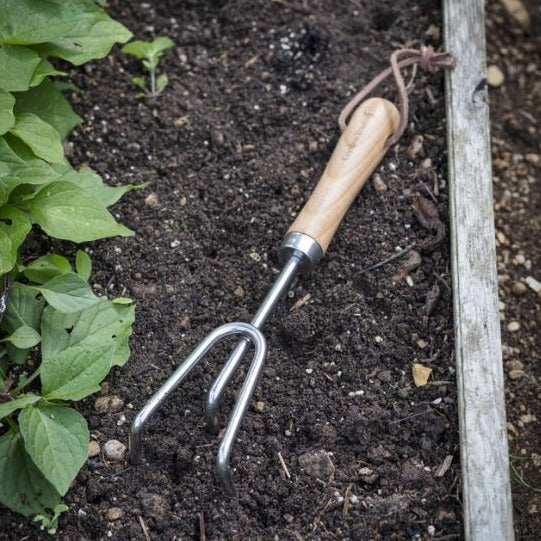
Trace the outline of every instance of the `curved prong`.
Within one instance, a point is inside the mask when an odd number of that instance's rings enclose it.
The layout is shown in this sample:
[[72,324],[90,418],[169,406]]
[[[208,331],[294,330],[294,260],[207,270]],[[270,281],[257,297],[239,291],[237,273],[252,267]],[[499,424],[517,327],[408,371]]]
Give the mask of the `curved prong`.
[[250,340],[254,343],[255,349],[255,353],[247,376],[235,405],[218,451],[216,466],[217,472],[225,492],[231,496],[236,496],[236,492],[229,463],[232,447],[241,424],[256,386],[263,367],[266,354],[266,343],[264,337],[257,329],[253,328],[255,332],[254,336],[250,336]]
[[205,419],[208,430],[215,435],[218,431],[218,423],[217,412],[222,401],[223,395],[228,384],[231,380],[235,371],[245,355],[250,340],[245,338],[237,345],[213,384],[207,396],[205,415]]
[[140,464],[142,452],[142,432],[149,419],[160,407],[197,364],[214,345],[225,337],[236,334],[240,334],[251,339],[256,345],[256,352],[254,359],[257,355],[257,344],[260,351],[262,343],[264,352],[266,348],[265,341],[262,334],[250,324],[239,322],[224,324],[206,336],[152,397],[138,414],[132,424],[129,438],[130,442],[129,460],[133,464]]

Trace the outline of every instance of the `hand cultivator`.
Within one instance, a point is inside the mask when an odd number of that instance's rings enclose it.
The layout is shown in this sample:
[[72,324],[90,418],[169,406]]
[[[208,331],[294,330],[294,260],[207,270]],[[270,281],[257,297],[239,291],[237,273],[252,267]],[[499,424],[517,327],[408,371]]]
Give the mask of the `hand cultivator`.
[[267,348],[265,338],[260,331],[277,303],[287,290],[296,275],[311,271],[325,253],[332,238],[348,209],[365,183],[384,155],[389,145],[389,139],[396,131],[399,120],[398,111],[391,102],[378,98],[371,98],[359,106],[341,137],[321,178],[310,198],[288,231],[280,248],[280,257],[284,265],[281,272],[250,323],[236,322],[223,325],[213,331],[199,344],[141,410],[132,425],[130,439],[130,459],[132,463],[140,462],[142,449],[142,431],[148,420],[212,347],[227,336],[236,335],[242,337],[209,391],[206,406],[206,421],[210,431],[217,432],[217,412],[226,388],[251,343],[254,347],[254,353],[248,373],[219,447],[216,464],[218,476],[227,494],[235,496],[235,488],[229,463],[232,447],[263,367]]

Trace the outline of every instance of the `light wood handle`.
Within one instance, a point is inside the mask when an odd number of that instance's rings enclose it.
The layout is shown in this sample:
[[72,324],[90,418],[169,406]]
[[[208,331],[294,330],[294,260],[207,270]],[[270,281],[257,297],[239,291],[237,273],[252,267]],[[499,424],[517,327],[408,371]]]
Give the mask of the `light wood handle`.
[[363,186],[383,157],[387,149],[386,141],[394,132],[399,120],[398,109],[390,102],[381,98],[372,98],[363,102],[354,113],[349,124],[339,140],[323,174],[307,202],[287,233],[299,232],[307,235],[316,240],[325,252],[344,216]]

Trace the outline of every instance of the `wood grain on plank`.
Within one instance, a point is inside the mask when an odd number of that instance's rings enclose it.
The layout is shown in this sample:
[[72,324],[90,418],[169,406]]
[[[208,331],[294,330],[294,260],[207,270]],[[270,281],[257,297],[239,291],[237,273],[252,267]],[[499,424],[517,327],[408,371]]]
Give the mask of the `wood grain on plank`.
[[489,124],[486,81],[484,0],[444,0],[444,30],[445,48],[453,54],[457,63],[456,68],[446,74],[447,125],[453,278],[456,342],[456,354],[465,536],[466,540],[483,541],[510,540],[514,539],[512,516],[500,330],[498,309]]

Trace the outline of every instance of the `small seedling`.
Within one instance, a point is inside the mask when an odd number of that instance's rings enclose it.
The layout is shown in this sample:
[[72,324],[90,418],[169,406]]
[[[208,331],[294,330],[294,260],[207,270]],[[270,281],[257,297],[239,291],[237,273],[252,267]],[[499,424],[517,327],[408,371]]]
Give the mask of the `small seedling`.
[[122,48],[122,52],[133,56],[141,60],[144,67],[150,74],[150,88],[147,87],[147,83],[145,77],[138,76],[132,78],[132,82],[144,92],[136,94],[136,97],[143,97],[148,96],[154,98],[161,94],[168,82],[168,77],[165,73],[156,77],[156,69],[159,62],[165,51],[174,45],[173,41],[167,37],[156,37],[153,41],[149,42],[140,41],[136,40],[129,43]]
[[57,532],[58,524],[58,520],[61,514],[69,510],[68,505],[62,504],[54,506],[52,518],[46,515],[39,514],[34,517],[34,522],[40,522],[42,527],[42,528],[46,530],[48,534],[53,535]]

